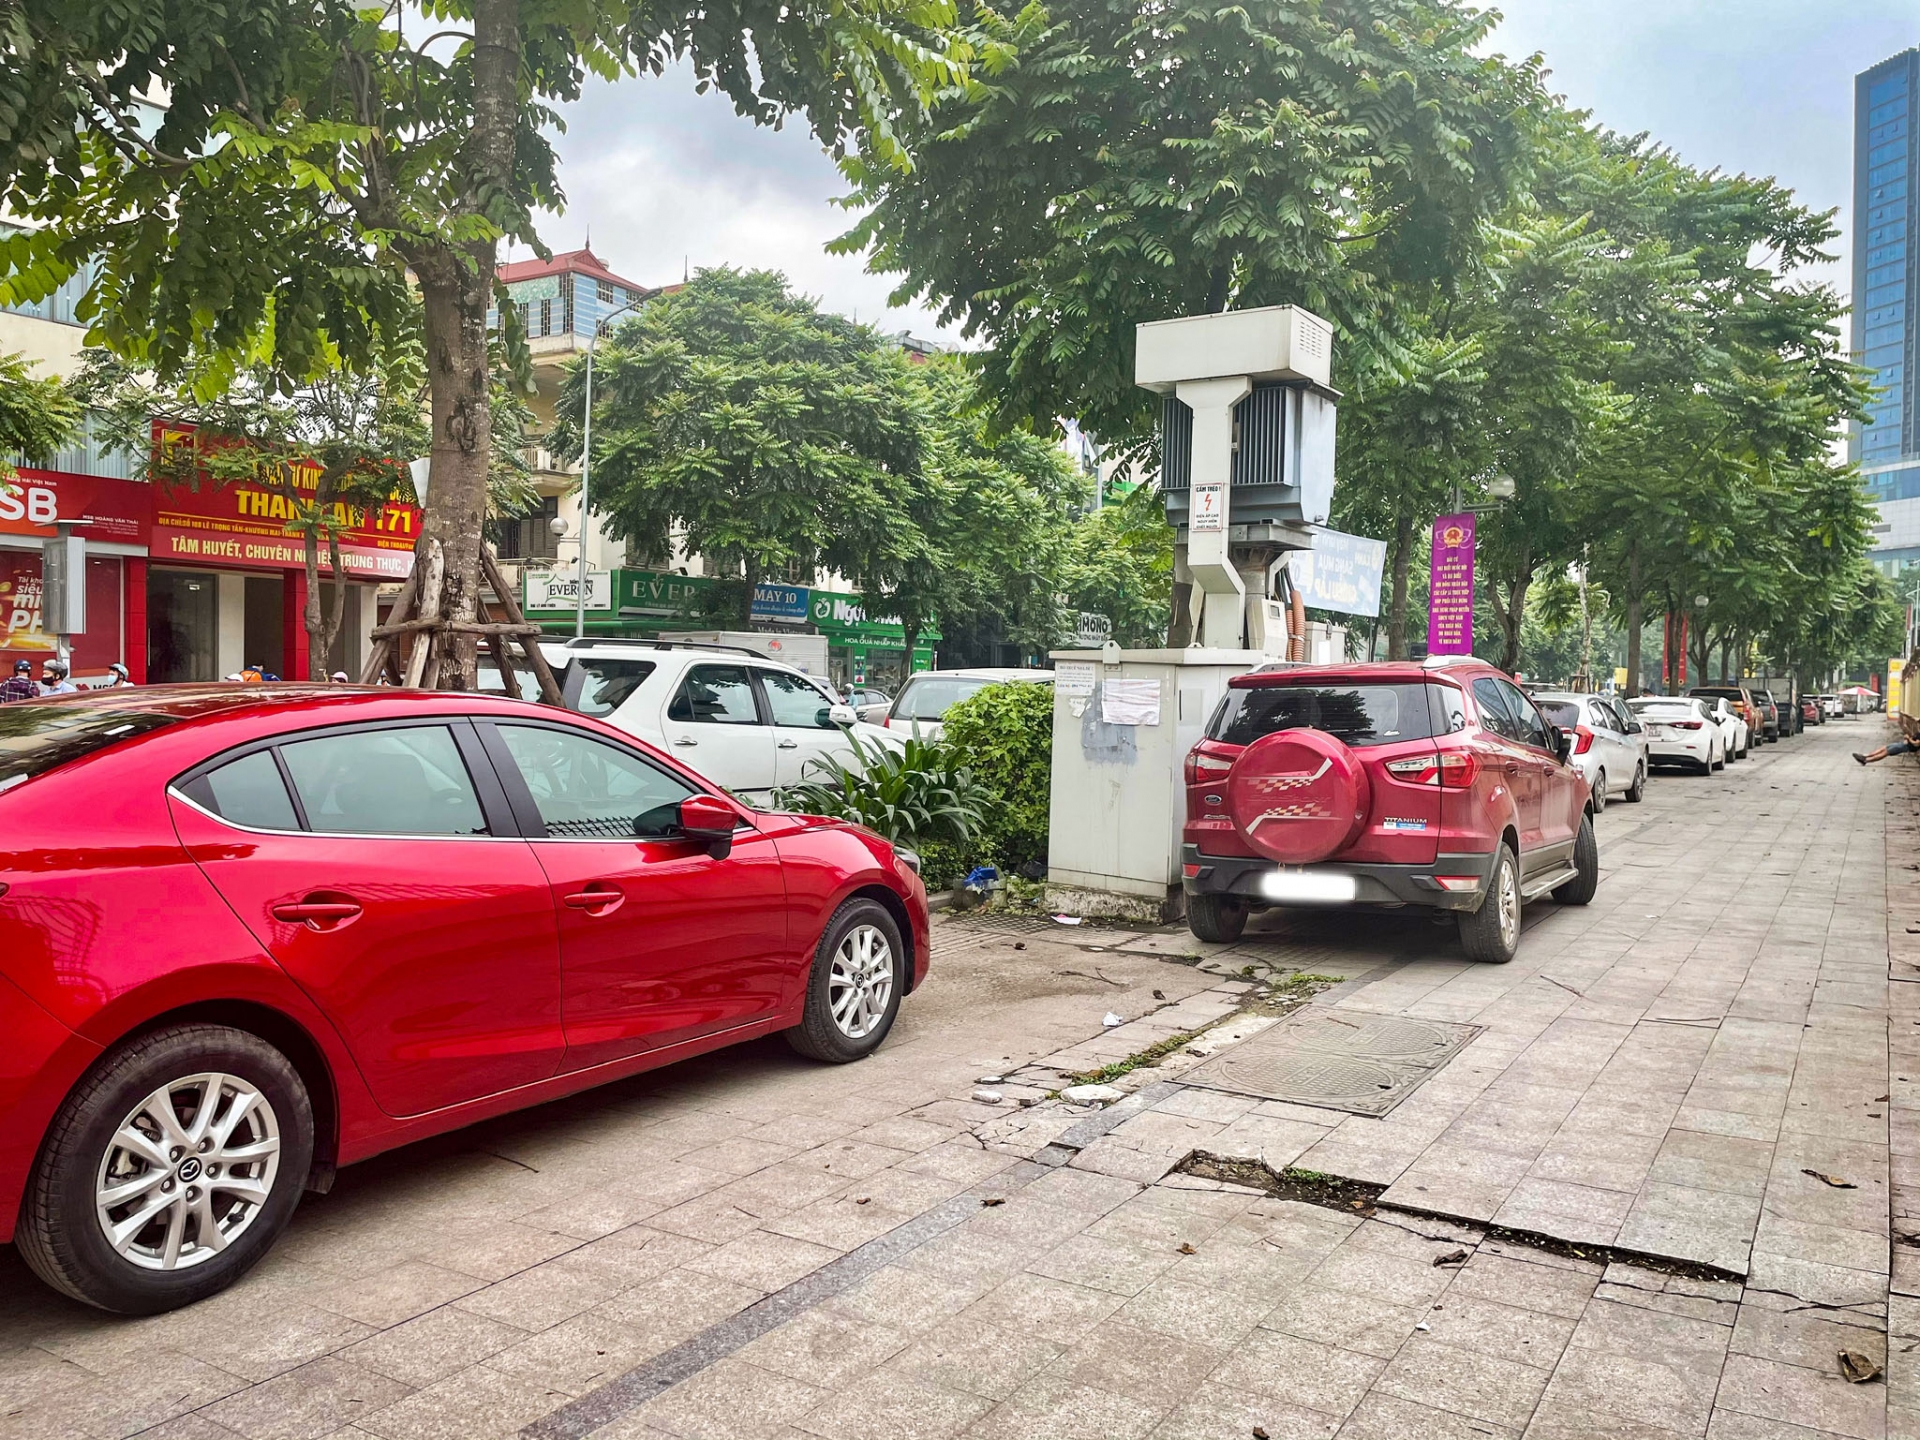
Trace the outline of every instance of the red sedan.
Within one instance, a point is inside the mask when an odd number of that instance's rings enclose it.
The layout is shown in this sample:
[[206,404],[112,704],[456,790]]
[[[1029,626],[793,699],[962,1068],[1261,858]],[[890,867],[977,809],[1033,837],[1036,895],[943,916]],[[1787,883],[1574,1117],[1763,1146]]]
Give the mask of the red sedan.
[[589,718],[499,698],[285,685],[115,691],[0,707],[0,1231],[51,1286],[111,1311],[146,1314],[192,1302],[227,1286],[263,1256],[307,1188],[326,1189],[337,1167],[430,1135],[777,1030],[813,1059],[850,1062],[876,1050],[929,961],[927,906],[914,855],[847,823],[745,808],[648,746]]

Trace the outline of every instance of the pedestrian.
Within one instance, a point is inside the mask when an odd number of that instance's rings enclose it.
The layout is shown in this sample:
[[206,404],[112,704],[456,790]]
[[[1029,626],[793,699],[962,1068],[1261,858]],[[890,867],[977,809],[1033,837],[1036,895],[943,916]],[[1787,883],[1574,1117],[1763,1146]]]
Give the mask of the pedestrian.
[[70,668],[67,661],[56,657],[44,661],[42,669],[42,695],[76,693],[78,688],[70,677]]
[[41,687],[32,679],[32,663],[22,658],[14,663],[11,676],[0,684],[0,704],[37,698],[41,695]]
[[344,671],[336,671],[331,674],[330,679],[330,683],[341,684],[350,683],[348,674]]
[[124,663],[116,661],[110,664],[106,684],[95,688],[127,688],[133,685],[128,667]]

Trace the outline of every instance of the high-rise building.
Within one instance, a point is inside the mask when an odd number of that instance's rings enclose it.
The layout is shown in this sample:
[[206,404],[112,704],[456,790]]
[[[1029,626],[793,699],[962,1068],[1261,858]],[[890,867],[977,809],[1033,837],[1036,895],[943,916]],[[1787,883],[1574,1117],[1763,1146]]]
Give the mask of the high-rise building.
[[1873,370],[1880,392],[1870,407],[1870,423],[1853,427],[1848,447],[1880,512],[1871,558],[1884,569],[1897,571],[1920,562],[1920,422],[1913,379],[1920,325],[1920,180],[1920,150],[1914,132],[1915,105],[1920,101],[1920,50],[1902,51],[1856,77],[1852,352],[1855,360]]

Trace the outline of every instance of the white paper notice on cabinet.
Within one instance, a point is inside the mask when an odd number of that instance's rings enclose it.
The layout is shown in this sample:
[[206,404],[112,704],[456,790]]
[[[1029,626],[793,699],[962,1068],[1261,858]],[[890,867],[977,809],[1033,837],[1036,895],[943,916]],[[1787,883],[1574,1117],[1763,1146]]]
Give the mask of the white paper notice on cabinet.
[[1055,663],[1054,682],[1056,693],[1069,697],[1085,697],[1093,695],[1095,685],[1095,667],[1091,662],[1062,661]]
[[1107,724],[1157,726],[1161,719],[1161,682],[1156,679],[1115,678],[1104,681],[1101,688],[1102,720]]

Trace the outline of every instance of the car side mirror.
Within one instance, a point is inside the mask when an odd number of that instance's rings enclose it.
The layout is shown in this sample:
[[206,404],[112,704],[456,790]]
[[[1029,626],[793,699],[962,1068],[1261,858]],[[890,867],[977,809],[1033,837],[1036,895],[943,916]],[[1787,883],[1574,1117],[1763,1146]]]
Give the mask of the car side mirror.
[[859,722],[859,716],[857,710],[849,704],[835,704],[828,709],[828,720],[830,725],[838,727],[850,726]]
[[1636,720],[1630,720],[1627,725],[1626,729],[1626,733],[1633,734],[1638,734],[1643,733],[1643,726]]
[[713,796],[695,795],[681,802],[679,808],[679,828],[687,839],[704,844],[712,858],[725,859],[730,853],[737,821],[735,813],[725,802]]
[[1572,751],[1572,740],[1567,731],[1559,726],[1550,725],[1549,729],[1553,750],[1560,762],[1564,764],[1569,761]]

